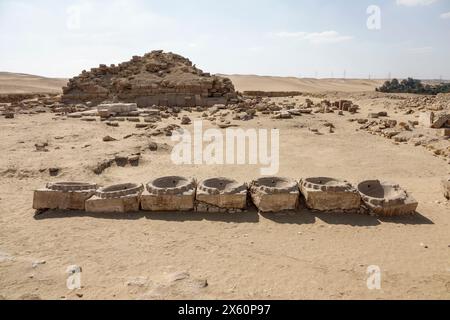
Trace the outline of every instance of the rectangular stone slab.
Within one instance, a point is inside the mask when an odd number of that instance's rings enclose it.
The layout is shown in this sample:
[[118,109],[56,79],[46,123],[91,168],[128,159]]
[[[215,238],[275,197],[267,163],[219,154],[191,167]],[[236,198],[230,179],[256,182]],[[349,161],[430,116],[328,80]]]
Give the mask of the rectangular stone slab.
[[129,196],[115,199],[104,199],[94,196],[87,200],[85,204],[86,211],[92,213],[117,213],[138,212],[140,208],[140,199],[139,195],[133,195]]
[[298,192],[275,194],[271,195],[257,192],[251,194],[253,202],[260,212],[278,212],[292,210],[296,210],[298,206],[300,193]]
[[315,190],[309,190],[302,187],[301,190],[305,198],[307,207],[310,209],[322,211],[345,210],[356,210],[360,208],[361,203],[361,199],[360,195],[356,192],[330,192]]
[[247,206],[247,192],[243,193],[226,195],[211,195],[199,192],[197,194],[197,201],[205,203],[219,208],[228,209],[245,209]]
[[191,211],[194,209],[195,193],[194,191],[187,192],[181,195],[151,195],[146,189],[141,196],[141,209],[144,211],[160,212],[175,211]]
[[93,191],[87,192],[78,191],[76,192],[65,192],[55,191],[47,189],[39,189],[34,191],[33,204],[33,209],[38,210],[43,210],[47,209],[54,210],[85,210],[85,201],[91,197],[94,193]]

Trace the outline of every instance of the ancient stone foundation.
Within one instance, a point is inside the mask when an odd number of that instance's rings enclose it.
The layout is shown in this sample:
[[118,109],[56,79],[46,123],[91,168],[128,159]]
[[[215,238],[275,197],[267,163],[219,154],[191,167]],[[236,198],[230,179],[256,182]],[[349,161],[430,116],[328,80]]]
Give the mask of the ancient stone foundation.
[[293,180],[287,178],[273,177],[269,177],[265,178],[261,178],[252,182],[250,189],[251,195],[253,202],[260,212],[277,212],[281,211],[294,210],[297,208],[300,194],[298,184]]
[[372,180],[370,181],[364,181],[358,185],[358,190],[360,193],[364,204],[373,212],[382,216],[391,216],[412,214],[417,210],[418,202],[406,191],[397,184],[389,182],[381,182],[377,180]]
[[236,100],[237,94],[230,79],[211,75],[200,70],[187,59],[179,55],[160,51],[153,51],[142,56],[135,56],[130,61],[111,66],[101,65],[88,71],[84,71],[78,76],[69,80],[67,86],[63,88],[62,102],[68,104],[84,103],[89,102],[97,104],[107,101],[116,101],[136,103],[139,107],[164,106],[190,107],[201,106],[211,106],[215,104],[227,104]]
[[65,182],[60,183],[49,183],[45,188],[36,190],[34,192],[33,205],[33,209],[38,210],[58,209],[59,210],[85,210],[85,202],[95,194],[98,185],[91,183]]
[[308,178],[301,181],[300,186],[301,191],[306,201],[306,206],[310,209],[321,211],[359,211],[361,204],[361,198],[358,192],[350,183],[331,178],[319,177],[321,178]]
[[154,180],[148,183],[146,189],[141,198],[141,207],[143,211],[163,212],[166,211],[190,211],[194,209],[194,205],[196,189],[196,183],[194,179],[172,176],[174,177],[165,177]]
[[133,184],[122,184],[98,189],[94,196],[86,201],[86,211],[93,213],[116,213],[137,212],[140,208],[140,199],[143,189],[143,185]]
[[[369,210],[378,215],[391,216],[415,213],[419,204],[409,193],[396,184],[374,180],[360,183],[357,190],[348,182],[330,178],[312,178],[304,179],[299,182],[286,178],[278,177],[266,177],[255,180],[249,185],[226,178],[214,178],[204,180],[197,184],[195,179],[175,176],[169,176],[150,181],[145,187],[141,184],[122,184],[96,189],[96,184],[80,183],[50,183],[45,188],[36,190],[34,194],[33,208],[40,212],[49,209],[80,210],[95,213],[119,213],[143,211],[158,212],[179,212],[194,211],[200,213],[240,213],[246,211],[252,202],[260,213],[274,213],[298,209],[302,195],[308,208],[315,211],[342,213],[363,213]],[[448,199],[450,179],[443,180],[444,194]]]
[[203,180],[199,183],[197,188],[196,205],[196,212],[238,213],[247,208],[247,202],[248,188],[247,184],[238,182],[234,180],[225,178],[215,178]]

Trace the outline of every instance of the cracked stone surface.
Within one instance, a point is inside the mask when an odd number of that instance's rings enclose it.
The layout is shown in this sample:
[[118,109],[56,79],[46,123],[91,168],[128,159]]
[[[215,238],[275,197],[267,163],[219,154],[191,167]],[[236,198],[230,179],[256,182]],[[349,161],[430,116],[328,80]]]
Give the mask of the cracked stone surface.
[[300,193],[297,182],[288,178],[276,177],[266,177],[253,181],[250,187],[251,197],[253,202],[260,212],[277,212],[290,210],[294,210],[298,207]]
[[232,179],[224,178],[213,178],[204,180],[199,183],[197,189],[197,194],[196,201],[197,199],[196,210],[199,212],[228,212],[230,211],[236,213],[233,209],[242,210],[247,207],[248,184],[244,183],[241,183]]
[[38,210],[85,210],[85,201],[94,195],[97,187],[97,185],[93,183],[71,182],[59,182],[57,183],[48,183],[45,188],[39,189],[34,191],[33,202],[33,209]]
[[146,185],[146,189],[142,195],[141,200],[141,208],[145,211],[161,212],[172,211],[190,211],[194,209],[194,205],[196,193],[196,179],[177,176],[169,176],[156,179],[151,181]]
[[358,185],[358,189],[364,203],[370,210],[379,215],[384,216],[391,216],[413,214],[417,209],[418,203],[407,191],[403,189],[397,184],[390,182],[382,182],[378,180],[363,181]]
[[318,177],[314,178],[308,178],[300,181],[300,189],[305,198],[307,207],[310,209],[322,211],[342,211],[340,210],[349,211],[358,211],[361,204],[361,198],[357,190],[348,182],[332,178],[322,177]]
[[122,184],[101,188],[96,191],[95,195],[86,201],[86,211],[94,213],[116,213],[135,212],[139,211],[140,205],[140,197],[144,188],[143,185],[128,183],[126,184]]

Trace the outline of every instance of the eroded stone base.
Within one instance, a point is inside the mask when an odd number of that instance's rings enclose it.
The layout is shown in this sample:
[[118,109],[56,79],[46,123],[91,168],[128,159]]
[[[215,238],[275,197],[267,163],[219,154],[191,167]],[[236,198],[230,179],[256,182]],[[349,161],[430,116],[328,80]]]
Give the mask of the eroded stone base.
[[266,194],[260,191],[252,192],[252,195],[251,195],[253,202],[260,212],[268,213],[275,212],[294,210],[298,209],[299,197],[299,192],[284,193],[276,194]]
[[416,211],[418,207],[418,202],[412,198],[411,198],[403,204],[394,206],[385,207],[373,206],[369,204],[366,203],[366,206],[374,213],[380,216],[394,216],[407,215],[414,214]]
[[196,202],[195,211],[199,213],[221,213],[234,214],[241,213],[247,211],[245,208],[237,209],[239,208],[229,208],[219,207],[202,202]]
[[301,190],[305,198],[306,202],[306,206],[310,209],[321,211],[339,212],[344,211],[358,211],[361,205],[361,198],[358,192],[329,192],[317,190],[310,190],[302,187]]
[[188,191],[183,194],[179,195],[152,195],[146,190],[141,196],[141,209],[144,211],[160,212],[175,211],[190,211],[194,210],[195,195],[195,191]]
[[35,191],[34,190],[33,205],[33,209],[38,210],[85,210],[85,201],[94,195],[94,191],[87,191],[65,192],[57,191],[46,189],[40,189]]
[[197,200],[199,203],[203,203],[210,206],[225,209],[245,209],[247,206],[247,191],[237,194],[227,194],[211,195],[197,190]]
[[93,213],[118,213],[135,212],[139,211],[140,207],[140,199],[139,195],[132,195],[119,198],[107,199],[103,199],[96,196],[92,197],[86,201],[86,211]]

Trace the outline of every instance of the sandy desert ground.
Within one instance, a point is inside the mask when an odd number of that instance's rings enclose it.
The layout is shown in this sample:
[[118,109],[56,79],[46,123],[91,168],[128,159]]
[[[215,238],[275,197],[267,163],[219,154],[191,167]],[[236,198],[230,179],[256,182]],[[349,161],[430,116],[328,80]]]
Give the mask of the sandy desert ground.
[[[315,176],[330,176],[346,179],[354,183],[367,179],[376,178],[396,181],[411,192],[420,203],[417,215],[394,218],[382,218],[365,215],[314,214],[306,209],[293,214],[258,214],[254,212],[235,215],[180,213],[90,214],[79,212],[49,212],[35,217],[32,208],[33,190],[50,181],[83,180],[106,185],[122,182],[148,182],[151,178],[166,175],[182,175],[200,178],[223,176],[249,181],[259,176],[259,166],[174,166],[169,158],[173,142],[167,137],[149,137],[133,123],[123,122],[118,128],[109,127],[99,121],[87,122],[45,114],[19,115],[14,119],[0,119],[1,147],[0,170],[0,298],[9,299],[324,299],[450,299],[450,203],[443,198],[439,181],[450,173],[449,162],[420,147],[399,143],[359,130],[360,125],[347,121],[355,115],[318,114],[306,115],[286,120],[273,120],[263,114],[250,121],[236,123],[243,128],[278,128],[281,134],[280,175],[296,178]],[[369,93],[350,94],[374,86],[373,82],[362,81],[353,88],[351,83],[333,86],[328,80],[317,91],[347,91],[330,95],[330,99],[349,98],[360,105],[362,115],[377,111],[388,111],[392,119],[404,121],[415,119],[413,115],[398,114],[393,107],[395,99]],[[247,81],[234,80],[238,90],[299,90],[297,80],[275,81],[271,78]],[[131,154],[142,153],[140,167],[110,167],[98,176],[91,170],[100,162],[117,154]],[[71,291],[66,288],[66,268],[70,265],[82,266],[82,290]],[[380,266],[382,273],[382,290],[367,290],[367,268],[372,265]],[[49,152],[36,152],[34,144],[47,141]],[[325,122],[332,122],[336,128],[334,133],[329,133],[323,126]],[[59,168],[59,177],[49,177],[48,168]],[[305,101],[305,97],[280,99],[299,103]],[[102,138],[107,135],[117,138],[116,142],[103,142]],[[180,123],[180,119],[169,118],[161,124]],[[151,142],[158,143],[158,151],[152,151],[148,147]],[[45,81],[42,85],[34,83],[33,88],[54,86]],[[201,117],[201,113],[186,113],[193,120]],[[314,134],[309,128],[318,128],[323,135]],[[0,81],[0,91],[9,90]]]

